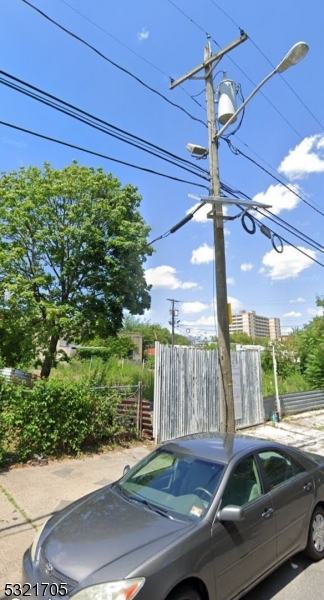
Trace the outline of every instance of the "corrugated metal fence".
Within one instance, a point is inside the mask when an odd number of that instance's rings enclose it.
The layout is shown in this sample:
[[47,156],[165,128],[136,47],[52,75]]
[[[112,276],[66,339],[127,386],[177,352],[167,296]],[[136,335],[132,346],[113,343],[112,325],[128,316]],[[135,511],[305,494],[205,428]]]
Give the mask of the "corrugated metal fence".
[[[156,443],[179,436],[206,431],[215,431],[220,429],[221,422],[218,365],[218,354],[216,350],[212,351],[202,350],[190,347],[175,347],[163,346],[156,342],[155,347],[155,376],[153,433]],[[242,428],[264,422],[260,353],[256,350],[232,352],[232,359],[233,371],[236,375],[234,382],[234,390],[236,413],[239,417],[236,421],[236,428]]]
[[[282,395],[280,395],[280,400],[282,415],[295,414],[315,409],[324,408],[324,390],[316,390],[314,391],[304,392]],[[276,399],[275,396],[271,396],[264,399],[265,420],[269,420],[272,412],[277,411]]]

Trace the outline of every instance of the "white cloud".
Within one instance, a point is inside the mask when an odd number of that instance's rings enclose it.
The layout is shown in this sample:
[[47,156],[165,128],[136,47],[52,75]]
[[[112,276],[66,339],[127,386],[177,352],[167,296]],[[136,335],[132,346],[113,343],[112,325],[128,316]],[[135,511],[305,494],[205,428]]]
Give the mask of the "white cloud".
[[249,271],[253,269],[253,265],[250,263],[242,263],[240,267],[241,271],[245,272]]
[[176,276],[177,272],[175,268],[165,265],[163,265],[158,267],[149,269],[145,271],[145,275],[147,283],[155,288],[165,288],[173,290],[178,289],[189,289],[197,287],[197,283],[193,282],[183,282]]
[[318,151],[324,147],[324,136],[319,134],[306,138],[292,150],[290,150],[287,156],[283,160],[279,166],[278,170],[290,179],[299,179],[304,178],[308,175],[314,173],[319,173],[324,172],[324,160],[313,151]]
[[314,317],[317,316],[324,316],[324,309],[321,307],[317,308],[309,308],[307,311],[308,314]]
[[289,300],[289,303],[304,303],[305,301],[306,300],[301,297],[296,298],[298,299],[293,300]]
[[141,31],[137,33],[137,37],[140,42],[141,42],[148,39],[150,32],[144,26]]
[[229,277],[228,279],[227,277],[227,285],[234,285],[235,283],[235,279],[233,277]]
[[290,318],[301,317],[301,313],[299,312],[291,311],[289,312],[284,314],[283,317]]
[[181,324],[192,328],[202,328],[202,330],[204,326],[215,326],[216,328],[215,322],[215,318],[217,322],[217,317],[214,316],[216,315],[211,315],[207,317],[205,316],[200,317],[198,320],[194,321],[185,321],[181,320]]
[[265,254],[262,260],[263,265],[266,267],[265,275],[273,280],[282,280],[291,278],[295,278],[304,270],[313,264],[312,258],[316,257],[315,251],[299,246],[298,249],[308,254],[308,256],[306,256],[291,246],[283,246],[283,253],[277,253],[274,249]]
[[184,302],[181,306],[181,312],[184,314],[193,314],[201,312],[209,308],[209,305],[198,301],[194,302]]
[[243,305],[241,301],[233,297],[228,296],[228,303],[232,304],[231,305],[232,311],[237,311],[241,309],[242,309]]
[[[230,305],[231,303],[231,307],[232,311],[237,311],[242,309],[243,307],[243,303],[239,300],[236,298],[229,296],[228,296],[227,300]],[[216,298],[214,298],[214,301],[213,301],[216,308]],[[213,303],[212,306],[213,308]]]
[[[275,185],[270,185],[268,189],[264,192],[260,192],[253,197],[254,201],[270,205],[271,212],[277,215],[283,210],[291,210],[295,208],[301,200],[296,194],[300,194],[302,189],[297,185],[289,185],[289,189],[279,183]],[[253,212],[259,219],[263,217],[254,211]]]
[[[211,219],[207,218],[207,214],[211,212],[213,206],[209,203],[204,204],[203,206],[201,202],[198,202],[189,209],[186,211],[186,215],[193,212],[194,210],[200,206],[202,207],[193,215],[193,221],[195,221],[201,223],[205,223],[210,222],[211,224]],[[223,206],[223,214],[226,215],[228,211],[226,206]],[[225,236],[230,234],[229,230],[225,228],[224,232]]]
[[190,261],[193,264],[200,264],[209,263],[213,261],[214,259],[214,249],[212,246],[208,246],[205,242],[203,245],[192,251],[192,255]]

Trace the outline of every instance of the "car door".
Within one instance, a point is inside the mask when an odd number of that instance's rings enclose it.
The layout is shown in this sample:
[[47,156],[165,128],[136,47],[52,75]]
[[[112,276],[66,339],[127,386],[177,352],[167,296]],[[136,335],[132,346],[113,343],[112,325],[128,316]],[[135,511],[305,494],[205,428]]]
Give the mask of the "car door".
[[257,461],[253,455],[249,455],[239,462],[233,469],[223,493],[220,508],[231,505],[244,507],[244,519],[239,522],[221,522],[216,518],[212,530],[213,557],[216,580],[217,600],[228,600],[247,587],[262,574],[272,567],[276,559],[276,533],[273,515],[273,508],[270,494],[265,492]]
[[257,453],[260,459],[267,478],[269,491],[273,505],[277,536],[277,556],[279,560],[299,549],[301,543],[307,531],[314,503],[314,483],[313,478],[304,467],[287,454],[277,450],[271,449]]

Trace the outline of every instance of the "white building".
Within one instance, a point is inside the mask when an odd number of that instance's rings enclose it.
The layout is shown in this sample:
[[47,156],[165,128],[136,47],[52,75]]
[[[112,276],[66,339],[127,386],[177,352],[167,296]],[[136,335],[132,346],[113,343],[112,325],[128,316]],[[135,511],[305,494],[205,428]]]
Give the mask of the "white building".
[[229,327],[230,331],[230,334],[241,333],[243,332],[250,336],[252,339],[259,338],[279,339],[281,335],[280,322],[280,318],[269,318],[258,315],[253,311],[242,310],[238,313],[232,315],[232,322]]

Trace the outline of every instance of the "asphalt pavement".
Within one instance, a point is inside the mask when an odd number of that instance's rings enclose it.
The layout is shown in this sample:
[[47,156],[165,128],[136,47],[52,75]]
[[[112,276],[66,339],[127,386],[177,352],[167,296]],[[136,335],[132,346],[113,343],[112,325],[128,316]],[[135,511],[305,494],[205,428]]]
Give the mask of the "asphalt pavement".
[[[21,575],[21,565],[23,553],[32,542],[37,528],[54,513],[80,497],[112,482],[121,476],[126,464],[132,466],[151,451],[154,447],[151,442],[135,443],[129,448],[121,448],[102,454],[78,458],[50,461],[46,464],[40,460],[22,467],[13,467],[0,472],[0,600],[4,597],[4,588],[6,583],[19,583]],[[324,562],[312,564],[300,555],[293,562],[289,561],[243,599],[246,600],[317,600],[323,594],[324,584]],[[324,410],[315,411],[292,417],[277,424],[267,424],[246,430],[242,433],[281,442],[324,455]]]

